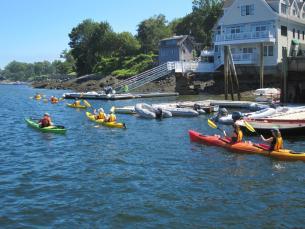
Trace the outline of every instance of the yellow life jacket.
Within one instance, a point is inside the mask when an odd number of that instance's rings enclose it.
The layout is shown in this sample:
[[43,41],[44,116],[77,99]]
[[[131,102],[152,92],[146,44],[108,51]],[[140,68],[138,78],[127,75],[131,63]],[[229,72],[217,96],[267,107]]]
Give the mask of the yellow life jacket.
[[108,122],[115,122],[116,120],[116,116],[114,114],[110,114],[109,119],[108,117]]
[[105,113],[103,112],[99,112],[97,116],[95,117],[98,119],[106,119]]
[[282,137],[277,137],[276,140],[276,142],[274,146],[274,151],[280,151],[278,150],[283,149],[283,141]]
[[241,142],[243,138],[243,132],[240,130],[239,130],[235,133],[237,133],[237,142]]
[[73,103],[77,106],[81,105],[80,104],[80,101],[78,100]]

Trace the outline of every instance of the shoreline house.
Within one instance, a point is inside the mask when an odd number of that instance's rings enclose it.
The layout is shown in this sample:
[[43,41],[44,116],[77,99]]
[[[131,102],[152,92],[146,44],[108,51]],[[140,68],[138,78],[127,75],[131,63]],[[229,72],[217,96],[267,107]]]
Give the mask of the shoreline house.
[[191,36],[187,35],[182,35],[178,36],[174,36],[169,38],[163,39],[159,42],[159,62],[160,64],[173,61],[190,61],[194,60],[195,44],[194,40]]
[[[262,47],[264,66],[266,70],[270,70],[276,74],[278,73],[278,65],[282,63],[283,52],[283,48],[287,48],[288,56],[305,56],[305,2],[302,0],[225,0],[223,8],[223,15],[218,21],[214,28],[214,36],[213,40],[214,46],[214,51],[203,51],[201,55],[202,60],[209,70],[212,67],[208,65],[213,65],[214,72],[224,64],[224,46],[230,46],[232,55],[235,65],[248,66],[258,66],[260,62],[261,47]],[[211,63],[211,58],[207,57],[213,57],[213,63]]]

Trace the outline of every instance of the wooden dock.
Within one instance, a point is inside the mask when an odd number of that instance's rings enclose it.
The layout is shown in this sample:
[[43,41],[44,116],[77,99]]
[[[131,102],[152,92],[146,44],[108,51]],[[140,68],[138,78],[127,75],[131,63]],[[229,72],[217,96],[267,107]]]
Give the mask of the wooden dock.
[[124,100],[131,99],[146,98],[161,97],[178,96],[179,94],[180,93],[173,92],[169,92],[163,93],[159,92],[151,93],[133,94],[129,93],[123,94],[110,94],[87,92],[89,93],[64,93],[63,96],[66,99],[79,99],[98,100]]

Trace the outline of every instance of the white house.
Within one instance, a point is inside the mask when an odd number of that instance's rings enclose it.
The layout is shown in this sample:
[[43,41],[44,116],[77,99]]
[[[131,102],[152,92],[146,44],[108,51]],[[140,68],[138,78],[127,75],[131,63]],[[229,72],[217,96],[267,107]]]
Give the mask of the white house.
[[[225,0],[223,10],[223,16],[218,20],[217,24],[214,28],[214,70],[223,65],[224,55],[224,46],[229,44],[233,57],[234,63],[238,65],[248,65],[257,66],[259,63],[260,49],[262,42],[263,45],[264,66],[271,66],[275,67],[282,62],[282,48],[285,47],[288,51],[288,56],[305,55],[305,2],[302,0]],[[207,56],[207,54],[203,52],[203,56]]]

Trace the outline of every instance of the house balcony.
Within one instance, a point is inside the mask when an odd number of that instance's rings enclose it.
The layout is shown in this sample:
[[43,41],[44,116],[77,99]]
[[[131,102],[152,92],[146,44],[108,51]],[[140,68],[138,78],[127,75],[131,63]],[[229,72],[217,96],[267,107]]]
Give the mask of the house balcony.
[[258,54],[256,53],[234,53],[233,55],[232,53],[234,64],[257,64],[257,60]]
[[[236,53],[232,54],[233,59],[234,63],[234,64],[239,65],[256,65],[258,62],[258,54],[256,53]],[[221,57],[215,60],[214,63],[214,68],[215,70],[222,66],[224,63],[224,58],[222,55]]]
[[253,43],[266,42],[270,42],[274,43],[276,39],[275,34],[273,31],[255,31],[253,32],[231,33],[223,34],[216,35],[215,40],[215,45],[225,45],[238,44]]

